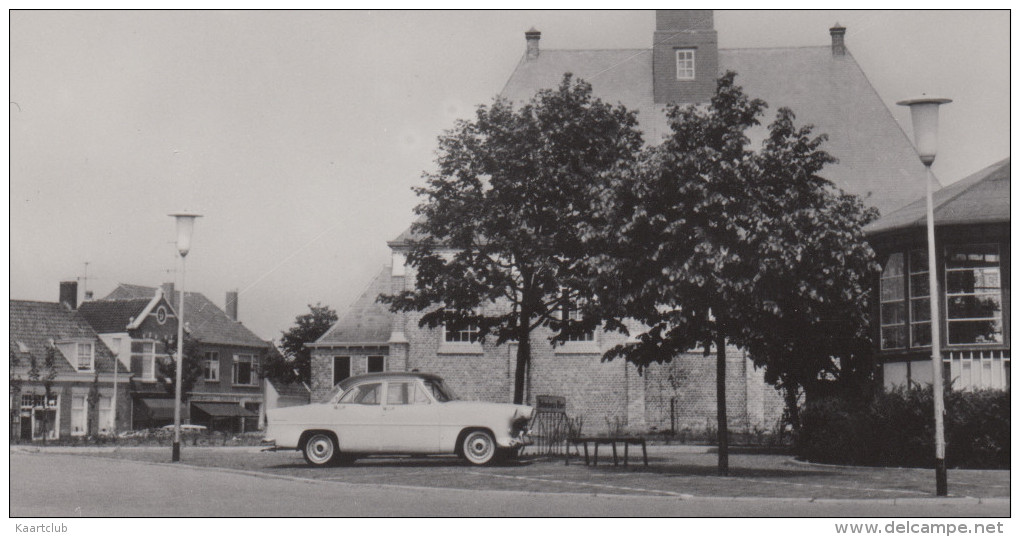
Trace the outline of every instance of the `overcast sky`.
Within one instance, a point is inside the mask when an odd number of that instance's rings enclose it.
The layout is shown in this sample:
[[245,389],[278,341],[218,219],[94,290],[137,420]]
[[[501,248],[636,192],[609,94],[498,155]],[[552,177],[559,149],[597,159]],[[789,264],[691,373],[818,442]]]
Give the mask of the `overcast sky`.
[[[499,92],[524,51],[524,32],[533,26],[542,31],[542,48],[651,48],[654,12],[517,11],[511,12],[233,12],[18,11],[10,13],[10,298],[56,301],[59,280],[82,277],[88,261],[88,288],[101,298],[120,282],[153,285],[176,278],[173,219],[166,214],[183,209],[200,212],[188,261],[188,289],[200,291],[222,306],[225,291],[238,288],[241,320],[263,338],[276,339],[310,303],[322,302],[343,312],[389,258],[386,243],[409,225],[416,200],[411,190],[432,162],[436,136]],[[715,23],[721,48],[815,46],[830,43],[828,28],[837,22],[847,27],[847,46],[901,126],[910,133],[909,112],[893,102],[925,92],[955,99],[943,109],[936,172],[945,185],[1009,155],[1009,12],[785,12],[717,11]]]

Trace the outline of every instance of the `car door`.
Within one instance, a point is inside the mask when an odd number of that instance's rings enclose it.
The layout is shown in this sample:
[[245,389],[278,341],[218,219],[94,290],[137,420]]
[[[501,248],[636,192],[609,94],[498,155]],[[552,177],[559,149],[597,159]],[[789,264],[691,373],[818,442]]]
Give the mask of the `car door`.
[[418,381],[411,379],[406,380],[391,380],[386,383],[385,396],[382,407],[381,418],[383,441],[383,448],[387,451],[405,453],[436,453],[439,447],[439,429],[437,421],[437,405],[426,393]]
[[344,394],[333,409],[333,428],[337,434],[341,451],[370,453],[382,450],[383,441],[381,413],[383,390],[383,382],[361,384],[352,388]]

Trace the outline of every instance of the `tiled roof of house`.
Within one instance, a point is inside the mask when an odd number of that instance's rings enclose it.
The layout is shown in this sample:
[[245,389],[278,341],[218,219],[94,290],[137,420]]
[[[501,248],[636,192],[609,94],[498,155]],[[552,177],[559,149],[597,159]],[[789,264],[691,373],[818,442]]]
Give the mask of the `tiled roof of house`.
[[[840,161],[827,166],[821,174],[843,190],[860,196],[883,214],[890,213],[925,194],[925,171],[910,140],[895,120],[849,52],[843,57],[833,57],[830,47],[810,47],[719,50],[719,73],[731,70],[737,73],[736,81],[750,97],[763,99],[770,106],[762,120],[764,125],[750,130],[751,148],[757,148],[766,135],[768,126],[781,106],[794,110],[799,125],[815,125],[814,134],[827,134],[830,140],[822,147]],[[543,50],[536,60],[521,59],[500,95],[514,102],[528,101],[539,89],[557,87],[566,71],[592,84],[593,95],[611,104],[621,104],[638,113],[639,126],[647,143],[656,144],[670,133],[663,105],[653,102],[652,49],[622,49],[618,50]],[[409,228],[389,243],[392,247],[401,245],[414,238]]]
[[[78,312],[72,311],[57,303],[17,300],[9,300],[9,350],[18,357],[21,366],[27,366],[29,362],[29,354],[35,356],[41,367],[51,340],[59,344],[61,340],[76,339],[88,339],[94,342],[95,372],[104,373],[113,371],[113,355],[84,318]],[[58,373],[72,373],[76,371],[65,358],[58,358],[63,355],[58,351],[58,357],[54,366]]]
[[[258,347],[267,347],[269,343],[261,339],[239,322],[233,320],[221,309],[200,292],[185,292],[185,308],[184,317],[186,325],[194,338],[202,343]],[[158,288],[120,283],[117,288],[97,303],[116,301],[132,301],[144,297],[152,297]]]
[[[933,206],[936,225],[945,225],[1010,222],[1010,159],[1006,158],[948,186],[933,193]],[[905,228],[926,226],[926,199],[922,197],[908,205],[881,218],[867,227],[866,232],[873,234]]]
[[[925,171],[910,140],[895,120],[851,55],[834,57],[829,46],[811,47],[719,50],[719,74],[731,70],[737,73],[736,83],[751,97],[764,99],[770,107],[762,121],[767,125],[781,106],[791,108],[797,115],[798,124],[813,124],[816,134],[826,133],[830,138],[825,147],[840,163],[827,166],[822,174],[843,190],[859,195],[884,214],[903,206],[924,194]],[[556,87],[566,71],[589,82],[596,96],[612,104],[620,103],[637,112],[646,143],[656,144],[669,133],[664,107],[653,102],[651,49],[635,50],[542,50],[537,60],[522,59],[506,84],[501,95],[515,102],[529,100],[539,89]],[[754,148],[766,137],[764,125],[749,133]]]
[[386,266],[375,276],[365,292],[354,302],[332,327],[311,346],[324,346],[346,344],[383,344],[389,341],[391,333],[391,313],[386,305],[376,302],[379,295],[391,292],[390,283],[391,267]]
[[79,312],[98,333],[115,333],[126,332],[129,324],[140,315],[152,299],[154,291],[145,298],[137,298],[117,300],[95,300],[83,302],[79,307]]
[[273,387],[281,397],[310,398],[310,390],[308,386],[301,382],[296,382],[286,383],[279,381],[274,381],[267,378],[267,382],[271,382]]

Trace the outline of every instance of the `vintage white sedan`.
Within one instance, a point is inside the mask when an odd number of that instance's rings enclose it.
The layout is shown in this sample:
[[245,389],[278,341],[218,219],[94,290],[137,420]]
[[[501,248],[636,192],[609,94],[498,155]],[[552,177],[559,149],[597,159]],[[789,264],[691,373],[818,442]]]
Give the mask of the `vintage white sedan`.
[[414,372],[368,373],[349,378],[336,385],[323,403],[267,410],[265,441],[273,450],[294,449],[303,451],[305,460],[312,466],[347,464],[359,457],[371,454],[457,454],[475,465],[484,465],[514,454],[528,442],[527,432],[534,410],[531,406],[458,400],[439,376]]

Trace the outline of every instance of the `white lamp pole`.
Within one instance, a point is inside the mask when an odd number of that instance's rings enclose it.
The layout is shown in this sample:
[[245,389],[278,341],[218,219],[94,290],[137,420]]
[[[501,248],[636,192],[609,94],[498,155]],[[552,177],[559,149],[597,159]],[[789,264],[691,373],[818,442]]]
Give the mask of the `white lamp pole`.
[[932,359],[933,373],[933,393],[935,421],[935,448],[936,492],[937,496],[946,496],[948,492],[945,453],[943,370],[941,347],[941,322],[938,303],[941,299],[938,287],[938,272],[932,192],[933,175],[930,168],[936,156],[937,142],[939,105],[951,103],[951,99],[922,96],[918,98],[901,101],[896,104],[910,107],[916,148],[920,158],[926,169],[926,208],[929,290]]
[[185,259],[190,249],[191,236],[193,232],[195,219],[201,216],[197,214],[183,213],[177,213],[169,215],[175,217],[177,234],[176,244],[181,260],[181,269],[177,317],[178,327],[176,360],[174,422],[174,437],[172,451],[172,462],[178,462],[180,457],[181,408],[182,394],[182,378],[184,343],[184,335]]

